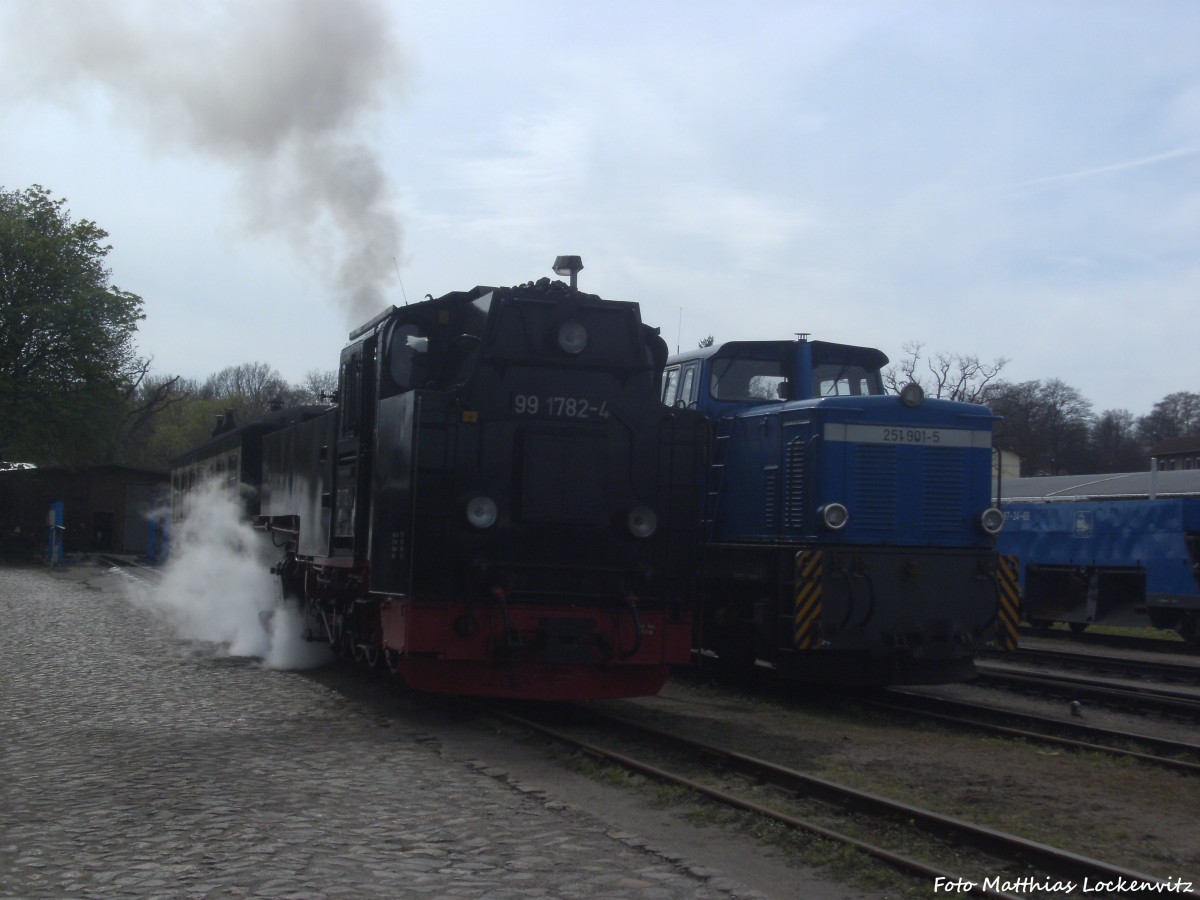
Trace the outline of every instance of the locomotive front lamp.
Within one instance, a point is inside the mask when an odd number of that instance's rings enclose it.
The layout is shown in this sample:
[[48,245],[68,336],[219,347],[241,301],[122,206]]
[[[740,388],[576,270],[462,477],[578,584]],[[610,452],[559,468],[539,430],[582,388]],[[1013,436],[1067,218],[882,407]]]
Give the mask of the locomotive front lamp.
[[496,504],[490,497],[480,495],[473,498],[468,502],[466,509],[466,518],[473,527],[480,529],[490,528],[496,521],[498,512]]
[[823,526],[832,531],[838,531],[845,527],[849,518],[848,509],[840,503],[830,503],[821,507],[818,511]]
[[577,355],[587,347],[588,335],[586,328],[579,322],[567,322],[560,326],[558,333],[558,345],[566,354]]
[[1004,523],[1004,513],[999,509],[991,506],[980,515],[979,524],[982,530],[989,535],[996,535],[1002,530]]
[[653,510],[645,506],[639,506],[630,511],[628,518],[628,526],[632,535],[639,538],[646,538],[654,534],[657,527],[657,516]]
[[909,382],[900,391],[900,399],[903,405],[908,408],[915,408],[921,405],[924,399],[924,392],[920,385],[915,382]]
[[552,268],[553,272],[558,276],[570,276],[570,286],[573,290],[577,288],[577,274],[584,267],[580,256],[576,255],[561,255],[557,256]]

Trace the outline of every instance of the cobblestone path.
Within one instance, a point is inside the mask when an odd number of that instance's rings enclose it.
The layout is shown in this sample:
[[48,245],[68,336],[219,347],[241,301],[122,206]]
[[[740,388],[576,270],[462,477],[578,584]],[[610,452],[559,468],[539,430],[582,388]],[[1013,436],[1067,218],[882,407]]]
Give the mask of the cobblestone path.
[[0,568],[0,742],[0,895],[7,897],[598,897],[679,898],[732,896],[729,883],[646,850],[637,839],[612,832],[580,813],[517,790],[438,753],[437,744],[415,731],[372,720],[336,693],[301,675],[260,669],[241,661],[199,656],[105,582],[104,572]]

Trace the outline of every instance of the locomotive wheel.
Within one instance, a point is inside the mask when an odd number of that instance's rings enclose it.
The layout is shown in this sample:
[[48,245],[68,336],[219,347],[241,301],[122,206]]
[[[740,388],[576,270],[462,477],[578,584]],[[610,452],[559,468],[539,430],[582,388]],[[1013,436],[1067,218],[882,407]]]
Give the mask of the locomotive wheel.
[[1077,634],[1083,633],[1088,627],[1089,623],[1083,622],[1069,622],[1069,627],[1071,632]]
[[382,656],[385,666],[392,675],[398,674],[402,655],[398,652],[384,647],[382,652]]
[[360,655],[359,662],[369,669],[375,669],[379,667],[382,655],[379,647],[374,645],[357,645]]

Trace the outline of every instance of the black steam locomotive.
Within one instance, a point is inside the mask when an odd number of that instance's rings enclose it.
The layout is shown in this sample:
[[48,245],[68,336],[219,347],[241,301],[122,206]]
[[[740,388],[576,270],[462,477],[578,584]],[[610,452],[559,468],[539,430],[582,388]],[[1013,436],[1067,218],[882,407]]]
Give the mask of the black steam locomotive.
[[337,405],[316,415],[309,411],[259,436],[260,455],[248,453],[239,480],[260,483],[255,521],[282,548],[276,570],[286,595],[305,606],[308,636],[367,664],[385,664],[415,688],[433,692],[546,699],[630,696],[657,692],[672,664],[690,662],[692,628],[688,585],[694,562],[704,420],[698,412],[663,408],[659,382],[668,351],[657,330],[642,324],[637,304],[604,300],[575,288],[579,257],[559,257],[554,271],[571,276],[571,284],[545,279],[512,288],[480,287],[385,311],[353,332],[341,356]]

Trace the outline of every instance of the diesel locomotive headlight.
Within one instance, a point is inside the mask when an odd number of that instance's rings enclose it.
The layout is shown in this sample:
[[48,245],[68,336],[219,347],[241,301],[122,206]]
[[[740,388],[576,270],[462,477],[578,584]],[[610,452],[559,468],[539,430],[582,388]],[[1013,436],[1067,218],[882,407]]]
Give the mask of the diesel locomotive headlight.
[[921,405],[924,399],[924,392],[920,385],[914,382],[910,382],[903,387],[900,392],[900,399],[903,405],[908,408],[915,408]]
[[1000,532],[1004,524],[1004,516],[1002,511],[994,507],[986,509],[980,516],[979,523],[982,530],[989,535],[995,535]]
[[479,529],[486,529],[493,525],[497,518],[497,506],[493,500],[485,496],[476,496],[469,501],[466,508],[466,516],[468,523]]
[[848,511],[845,506],[839,503],[831,503],[823,506],[818,510],[822,523],[826,528],[832,531],[837,531],[843,528],[847,524],[849,517]]
[[632,535],[639,538],[645,538],[650,536],[655,532],[657,525],[657,516],[653,510],[645,506],[638,506],[631,510],[628,517],[628,526]]
[[576,355],[583,351],[587,345],[588,337],[586,328],[578,322],[567,322],[560,326],[558,333],[558,345],[565,352],[571,355]]

